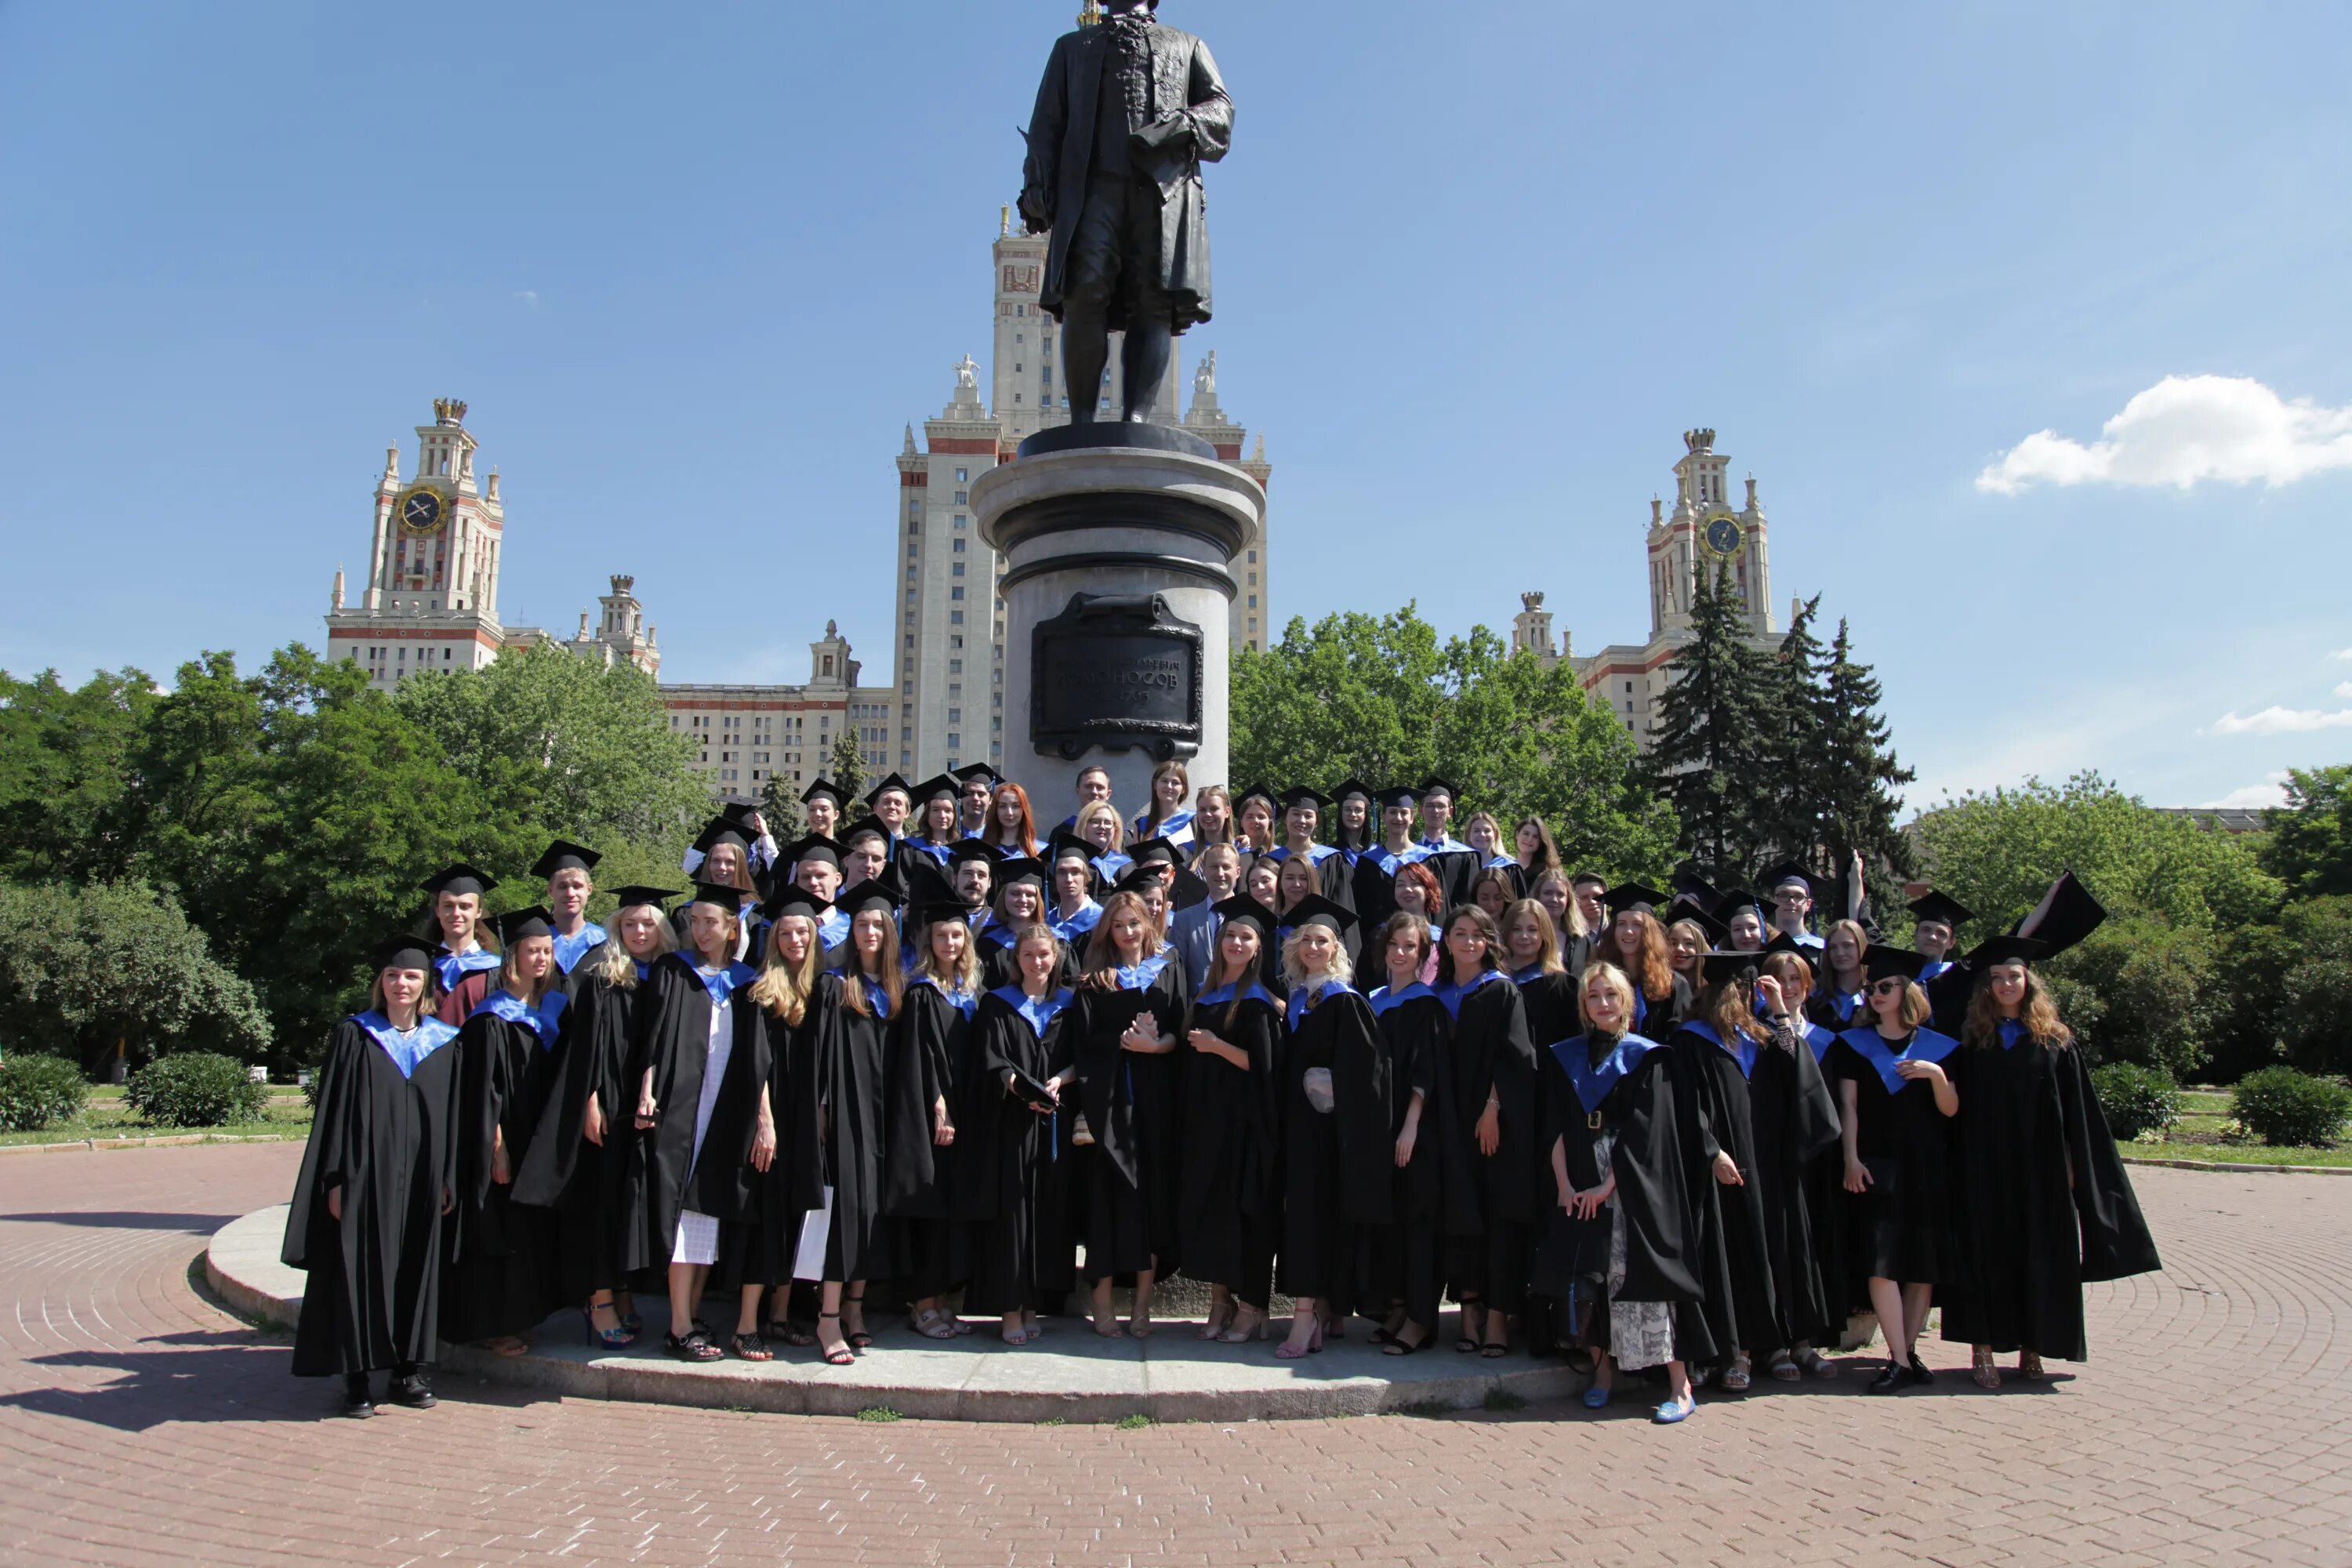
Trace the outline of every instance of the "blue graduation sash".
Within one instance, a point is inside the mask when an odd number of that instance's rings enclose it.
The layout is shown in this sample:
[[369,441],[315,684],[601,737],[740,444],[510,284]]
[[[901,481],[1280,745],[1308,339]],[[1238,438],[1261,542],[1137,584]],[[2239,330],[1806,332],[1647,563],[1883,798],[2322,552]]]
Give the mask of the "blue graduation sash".
[[1693,1021],[1681,1026],[1685,1029],[1714,1045],[1734,1059],[1744,1079],[1752,1079],[1753,1068],[1758,1058],[1759,1048],[1757,1042],[1743,1033],[1739,1035],[1738,1046],[1727,1045],[1714,1026],[1703,1021]]
[[1291,994],[1287,1000],[1286,1017],[1289,1029],[1295,1032],[1313,1007],[1328,995],[1339,994],[1356,994],[1353,987],[1345,982],[1334,979],[1327,981],[1318,986],[1302,986]]
[[1507,980],[1499,971],[1490,970],[1485,972],[1465,985],[1458,984],[1441,984],[1433,993],[1446,1007],[1449,1014],[1458,1022],[1462,1000],[1471,991],[1487,983]]
[[462,954],[441,952],[433,960],[444,993],[456,991],[466,975],[499,967],[502,963],[501,957],[478,947]]
[[1899,1094],[1911,1084],[1899,1076],[1897,1069],[1904,1061],[1940,1062],[1958,1047],[1958,1042],[1931,1030],[1919,1029],[1901,1055],[1891,1052],[1874,1026],[1846,1031],[1839,1037],[1866,1060],[1877,1073],[1890,1096]]
[[580,931],[568,936],[558,933],[553,940],[554,960],[562,973],[568,976],[584,955],[609,938],[606,930],[593,922],[585,922]]
[[1434,996],[1435,993],[1425,984],[1416,981],[1401,989],[1394,990],[1387,986],[1381,986],[1370,994],[1368,1002],[1376,1017],[1381,1016],[1407,1002],[1422,997]]
[[542,1050],[551,1050],[560,1033],[560,1019],[570,998],[562,992],[551,989],[542,999],[539,1009],[535,1011],[505,990],[494,991],[477,1005],[472,1016],[488,1013],[510,1023],[525,1026],[532,1029]]
[[412,1077],[415,1067],[429,1056],[456,1038],[459,1028],[430,1015],[422,1016],[417,1027],[404,1037],[381,1013],[368,1011],[352,1018],[380,1047],[406,1080]]
[[1621,1037],[1616,1047],[1597,1065],[1591,1062],[1586,1035],[1579,1035],[1553,1044],[1549,1048],[1570,1081],[1587,1115],[1596,1115],[1618,1082],[1652,1050],[1659,1048],[1658,1042],[1631,1032]]
[[979,999],[979,994],[975,992],[960,994],[949,992],[935,977],[925,975],[912,982],[913,986],[925,986],[937,990],[968,1022],[974,1016]]
[[1071,1004],[1075,994],[1072,989],[1064,986],[1045,998],[1031,998],[1019,985],[1006,985],[989,994],[1003,1001],[1028,1024],[1040,1040],[1055,1018]]

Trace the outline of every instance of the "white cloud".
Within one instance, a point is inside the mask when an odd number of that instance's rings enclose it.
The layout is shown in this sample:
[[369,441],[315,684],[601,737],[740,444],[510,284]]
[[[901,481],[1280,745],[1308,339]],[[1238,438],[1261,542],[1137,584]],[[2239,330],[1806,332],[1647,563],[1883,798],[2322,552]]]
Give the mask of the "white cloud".
[[2284,802],[2284,786],[2288,774],[2283,770],[2269,773],[2263,783],[2236,789],[2220,799],[2206,803],[2208,809],[2258,809],[2283,805]]
[[2299,733],[2342,728],[2352,728],[2352,709],[2331,711],[2315,710],[2290,710],[2275,705],[2242,718],[2233,710],[2216,721],[2210,732],[2225,735]]
[[2335,651],[2329,656],[2332,660],[2352,662],[2352,647]]
[[2033,484],[2191,487],[2203,479],[2281,486],[2319,472],[2352,467],[2352,407],[2328,409],[2307,399],[2287,400],[2253,378],[2170,376],[2134,396],[2104,427],[2103,438],[2087,446],[2047,429],[2028,437],[1985,468],[1975,480],[1979,490],[2012,495]]
[[2335,689],[2335,695],[2340,698],[2352,699],[2352,682],[2345,682],[2337,685]]
[[541,301],[539,293],[532,289],[516,291],[512,297],[531,309],[537,309]]

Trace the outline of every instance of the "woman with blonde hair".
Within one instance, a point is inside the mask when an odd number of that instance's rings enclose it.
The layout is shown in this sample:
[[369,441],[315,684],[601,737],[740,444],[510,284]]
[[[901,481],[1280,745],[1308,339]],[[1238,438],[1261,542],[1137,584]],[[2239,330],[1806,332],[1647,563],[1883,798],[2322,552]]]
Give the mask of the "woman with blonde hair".
[[1541,1138],[1551,1176],[1552,1216],[1538,1268],[1538,1285],[1570,1302],[1571,1329],[1594,1353],[1594,1382],[1583,1398],[1588,1409],[1611,1404],[1618,1373],[1664,1365],[1670,1394],[1652,1416],[1659,1424],[1678,1424],[1696,1411],[1685,1342],[1705,1331],[1695,1309],[1703,1289],[1694,1268],[1687,1142],[1694,1135],[1679,1111],[1675,1052],[1631,1028],[1636,990],[1623,970],[1596,959],[1578,981],[1581,1032],[1542,1051],[1544,1122]]
[[1866,971],[1870,944],[1865,930],[1856,921],[1842,920],[1832,923],[1822,940],[1816,993],[1806,1002],[1806,1012],[1812,1022],[1835,1032],[1867,1023],[1866,992],[1869,983]]
[[2032,938],[2000,937],[1980,945],[1968,959],[1977,977],[1958,1051],[1946,1059],[1961,1099],[1954,1127],[1957,1171],[1955,1192],[1965,1265],[1942,1292],[1942,1338],[1971,1346],[1974,1380],[1988,1390],[2001,1386],[1995,1353],[2016,1352],[2021,1381],[2040,1381],[2045,1355],[2076,1363],[2087,1359],[2082,1286],[2155,1270],[2161,1265],[2079,1049],[2031,964],[2050,950]]
[[1529,895],[1543,907],[1554,928],[1562,966],[1571,974],[1580,973],[1591,954],[1591,937],[1568,872],[1556,867],[1534,877]]
[[884,1207],[898,1225],[899,1264],[895,1285],[912,1300],[914,1331],[932,1340],[946,1340],[971,1331],[940,1305],[942,1298],[960,1289],[969,1275],[968,1228],[959,1216],[965,1173],[958,1126],[973,1119],[979,1072],[972,1020],[982,995],[980,963],[961,904],[951,901],[910,910],[906,926],[917,947],[913,972],[892,1025],[888,1058]]
[[[1106,1337],[1150,1336],[1152,1282],[1178,1265],[1181,1153],[1174,1051],[1188,1031],[1188,987],[1183,968],[1166,947],[1153,952],[1152,921],[1143,900],[1135,891],[1112,892],[1092,932],[1068,1025],[1079,1073],[1080,1106],[1092,1142],[1080,1166],[1087,1204],[1082,1227],[1087,1257],[1082,1274],[1092,1289],[1096,1332]],[[1134,1289],[1131,1321],[1124,1330],[1111,1317],[1111,1295],[1118,1279],[1132,1278]]]
[[626,1073],[639,1021],[650,1016],[649,966],[675,949],[664,905],[677,890],[628,886],[618,890],[608,940],[590,954],[573,973],[564,1049],[560,1053],[542,1116],[514,1183],[514,1202],[555,1211],[560,1300],[584,1304],[589,1342],[617,1350],[634,1342],[642,1330],[621,1263],[628,1142],[621,1113],[634,1098]]
[[1286,1042],[1281,1056],[1283,1215],[1276,1285],[1297,1301],[1289,1335],[1274,1353],[1288,1361],[1312,1352],[1355,1310],[1384,1318],[1390,1302],[1384,1290],[1372,1300],[1366,1273],[1370,1231],[1393,1222],[1396,1173],[1393,1099],[1398,1090],[1369,1007],[1354,986],[1342,933],[1355,921],[1351,910],[1315,896],[1292,911],[1297,922],[1284,943]]
[[1131,858],[1124,852],[1125,829],[1117,809],[1107,801],[1091,801],[1080,808],[1075,819],[1074,834],[1092,849],[1091,862],[1098,889],[1111,889],[1133,864]]

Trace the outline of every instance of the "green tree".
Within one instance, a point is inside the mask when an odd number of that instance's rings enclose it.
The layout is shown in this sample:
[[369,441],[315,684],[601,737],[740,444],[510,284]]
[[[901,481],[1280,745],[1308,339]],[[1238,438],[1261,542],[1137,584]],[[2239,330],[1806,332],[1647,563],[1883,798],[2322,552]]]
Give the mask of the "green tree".
[[437,744],[449,763],[514,815],[547,833],[594,846],[677,841],[709,807],[709,788],[693,769],[694,741],[670,728],[656,679],[625,662],[600,664],[544,647],[505,654],[481,671],[431,672],[403,681],[394,705]]
[[1633,742],[1612,714],[1587,696],[1564,663],[1548,668],[1532,653],[1513,657],[1487,627],[1444,642],[1411,605],[1385,617],[1353,612],[1328,616],[1311,628],[1295,617],[1267,650],[1239,649],[1233,662],[1233,747],[1228,781],[1331,787],[1353,775],[1379,785],[1442,774],[1463,790],[1463,808],[1488,808],[1506,821],[1532,813],[1550,823],[1570,861],[1619,875],[1656,875],[1671,863],[1675,827],[1671,814],[1643,787]]
[[830,780],[840,788],[848,810],[853,816],[858,808],[857,804],[869,786],[866,763],[853,729],[845,729],[835,740],[831,759]]
[[127,754],[158,695],[150,677],[127,668],[118,675],[99,674],[78,689],[68,690],[53,669],[23,682],[0,672],[0,874],[21,881],[58,878],[87,879],[121,873],[128,847],[105,831],[125,791]]
[[1962,934],[1970,941],[1990,934],[2033,908],[2058,875],[2071,868],[2112,911],[2151,914],[2178,928],[2211,931],[2256,924],[2274,918],[2284,891],[2278,880],[2262,870],[2254,846],[2241,838],[2204,829],[2190,820],[2149,808],[2092,771],[2056,785],[2031,777],[2020,787],[1948,797],[1921,816],[1913,827],[1924,875],[1979,914]]
[[1742,600],[1733,585],[1727,562],[1696,584],[1691,609],[1692,637],[1671,660],[1647,763],[1654,786],[1675,809],[1685,855],[1711,877],[1740,880],[1756,868],[1769,841],[1770,814],[1767,786],[1773,754],[1769,721],[1777,703],[1764,661],[1747,641]]
[[1812,630],[1821,600],[1819,595],[1798,605],[1777,653],[1764,664],[1764,682],[1768,698],[1764,747],[1769,761],[1760,788],[1759,829],[1772,858],[1794,858],[1809,864],[1819,864],[1827,784],[1823,738],[1825,650]]
[[205,932],[191,924],[174,900],[140,882],[85,886],[0,884],[0,1032],[11,1051],[37,1050],[77,1059],[87,1072],[101,1076],[120,1050],[134,1064],[168,1052],[216,1052],[257,1060],[272,1041],[271,1028],[252,986],[212,955]]
[[772,771],[762,784],[758,803],[761,816],[771,835],[782,845],[790,843],[803,836],[806,830],[802,804],[787,773]]
[[2332,765],[2310,771],[2290,770],[2284,805],[2267,813],[2268,836],[2262,858],[2265,869],[2280,879],[2295,896],[2306,897],[2352,894],[2352,765]]
[[1883,866],[1907,876],[1915,864],[1910,844],[1895,825],[1901,804],[1898,790],[1916,778],[1915,771],[1900,766],[1890,746],[1891,731],[1877,710],[1883,693],[1872,668],[1853,658],[1848,626],[1841,619],[1822,687],[1819,765],[1811,786],[1821,815],[1821,864],[1832,868],[1848,866],[1857,852],[1868,866]]

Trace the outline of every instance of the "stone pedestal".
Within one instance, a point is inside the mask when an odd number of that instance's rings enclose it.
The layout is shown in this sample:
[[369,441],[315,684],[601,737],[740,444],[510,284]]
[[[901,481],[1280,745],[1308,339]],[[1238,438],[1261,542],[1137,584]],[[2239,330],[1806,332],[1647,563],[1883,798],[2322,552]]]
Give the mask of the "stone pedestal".
[[1265,495],[1259,485],[1192,435],[1160,426],[1104,424],[1051,428],[1024,442],[1018,459],[982,475],[971,495],[982,538],[1003,557],[1005,613],[1004,774],[1028,791],[1042,830],[1071,815],[1077,772],[1093,763],[1109,770],[1114,802],[1129,820],[1147,806],[1150,771],[1168,754],[1185,761],[1194,785],[1228,782],[1230,610],[1236,588],[1230,563],[1263,539]]

